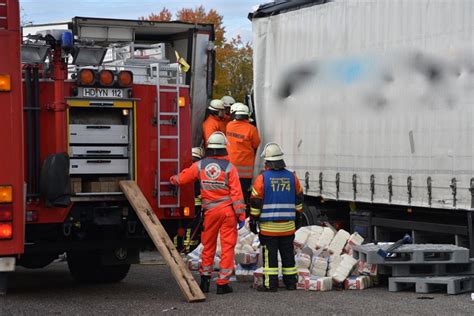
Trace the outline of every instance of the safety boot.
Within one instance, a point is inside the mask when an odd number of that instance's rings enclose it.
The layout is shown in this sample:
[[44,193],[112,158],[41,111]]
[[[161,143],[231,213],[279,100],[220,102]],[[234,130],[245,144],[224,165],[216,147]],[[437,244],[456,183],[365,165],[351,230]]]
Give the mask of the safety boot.
[[225,294],[232,293],[233,291],[232,287],[228,284],[223,284],[225,285],[217,285],[217,294]]
[[203,293],[208,293],[209,291],[210,285],[210,281],[211,277],[209,276],[201,276],[201,278],[200,287]]
[[261,285],[262,286],[258,286],[257,289],[258,292],[276,292],[278,291],[277,287],[268,287]]
[[286,290],[296,290],[297,288],[296,284],[289,284],[285,285]]

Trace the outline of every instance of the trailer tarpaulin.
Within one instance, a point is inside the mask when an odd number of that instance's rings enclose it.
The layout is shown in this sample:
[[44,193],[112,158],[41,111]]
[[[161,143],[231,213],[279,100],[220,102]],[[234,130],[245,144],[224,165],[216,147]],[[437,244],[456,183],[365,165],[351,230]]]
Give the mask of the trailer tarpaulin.
[[365,0],[337,1],[301,7],[253,18],[254,72],[254,88],[257,123],[264,142],[275,141],[281,143],[288,167],[296,171],[309,195],[341,200],[455,209],[471,209],[470,189],[473,173],[474,77],[474,2],[467,0],[421,0],[417,1]]

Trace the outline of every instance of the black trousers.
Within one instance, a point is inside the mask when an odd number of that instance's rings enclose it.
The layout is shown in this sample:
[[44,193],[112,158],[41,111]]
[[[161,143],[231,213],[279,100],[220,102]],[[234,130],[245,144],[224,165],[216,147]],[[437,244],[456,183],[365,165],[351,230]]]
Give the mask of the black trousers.
[[239,178],[240,182],[246,206],[246,217],[250,216],[249,215],[249,204],[251,189],[252,179],[248,178]]
[[297,282],[297,270],[295,265],[294,248],[293,243],[295,235],[285,236],[267,236],[259,234],[259,238],[262,246],[263,264],[263,285],[268,288],[274,288],[278,287],[278,252],[280,252],[282,263],[282,268],[283,280],[286,286],[295,285]]

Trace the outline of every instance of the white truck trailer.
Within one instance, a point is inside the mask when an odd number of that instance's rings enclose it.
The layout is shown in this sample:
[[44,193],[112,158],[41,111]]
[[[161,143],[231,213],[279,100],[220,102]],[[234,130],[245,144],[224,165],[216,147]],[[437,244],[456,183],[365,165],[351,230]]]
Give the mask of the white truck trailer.
[[474,257],[473,213],[474,175],[474,2],[469,0],[356,0],[304,1],[279,1],[263,5],[249,15],[253,25],[254,69],[254,101],[257,123],[264,142],[275,141],[282,145],[287,166],[296,172],[305,189],[306,199],[305,219],[308,224],[325,218],[338,221],[365,235],[369,240],[393,240],[410,231],[416,242],[446,242],[469,247]]

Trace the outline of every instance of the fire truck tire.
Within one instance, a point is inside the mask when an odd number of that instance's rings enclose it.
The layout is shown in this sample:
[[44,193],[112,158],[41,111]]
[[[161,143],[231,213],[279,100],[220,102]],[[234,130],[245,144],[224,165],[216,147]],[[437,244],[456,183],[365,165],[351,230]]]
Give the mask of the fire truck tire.
[[100,262],[100,254],[99,254],[68,252],[67,257],[69,270],[73,278],[77,281],[83,283],[112,283],[119,282],[127,276],[130,268],[130,264],[105,265]]

